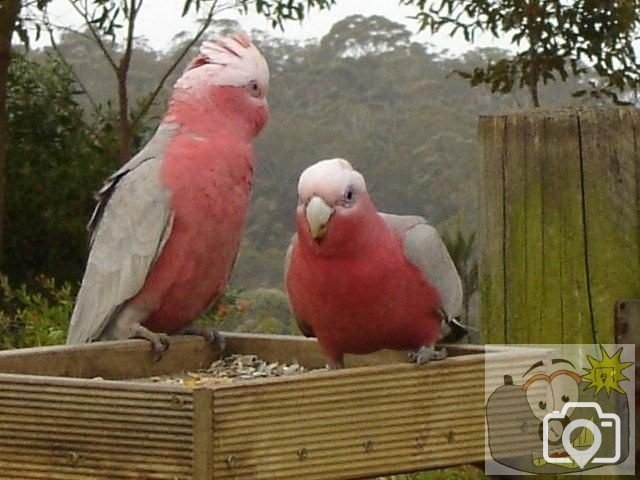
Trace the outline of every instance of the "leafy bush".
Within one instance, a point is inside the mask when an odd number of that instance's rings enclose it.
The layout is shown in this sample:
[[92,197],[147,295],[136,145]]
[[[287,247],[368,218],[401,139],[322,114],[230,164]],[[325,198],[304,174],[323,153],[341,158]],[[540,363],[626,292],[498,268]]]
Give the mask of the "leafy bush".
[[209,313],[200,319],[201,323],[213,325],[222,330],[257,333],[284,334],[293,334],[297,332],[286,296],[282,290],[269,288],[257,288],[248,291],[229,289],[220,297]]
[[66,283],[59,285],[52,279],[42,276],[36,277],[33,287],[28,287],[24,284],[16,288],[11,286],[6,276],[0,274],[0,349],[7,349],[60,344],[64,343],[74,302],[74,291],[70,284]]
[[5,238],[3,271],[15,282],[29,282],[39,274],[63,280],[78,280],[81,275],[87,250],[87,238],[86,225],[95,203],[93,195],[109,172],[117,165],[113,151],[115,135],[108,109],[97,119],[88,119],[76,101],[77,90],[72,77],[64,65],[58,60],[50,59],[36,62],[17,55],[11,62],[8,87],[9,132],[9,147],[7,163]]

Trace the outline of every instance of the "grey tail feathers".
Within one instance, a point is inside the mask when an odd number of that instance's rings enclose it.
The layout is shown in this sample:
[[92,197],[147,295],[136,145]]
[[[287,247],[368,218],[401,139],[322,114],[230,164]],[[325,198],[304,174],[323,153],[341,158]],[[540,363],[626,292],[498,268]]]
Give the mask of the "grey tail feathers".
[[458,342],[464,338],[469,334],[469,328],[461,323],[458,318],[450,318],[443,312],[442,338],[438,341],[444,343],[454,343]]

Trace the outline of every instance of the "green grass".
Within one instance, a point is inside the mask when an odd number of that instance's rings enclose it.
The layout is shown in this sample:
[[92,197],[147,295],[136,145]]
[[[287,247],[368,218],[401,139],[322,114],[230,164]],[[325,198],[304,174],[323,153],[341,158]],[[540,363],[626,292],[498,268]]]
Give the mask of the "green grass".
[[483,480],[486,478],[482,470],[474,466],[468,465],[463,466],[433,470],[425,472],[405,475],[400,475],[389,477],[384,477],[384,480]]

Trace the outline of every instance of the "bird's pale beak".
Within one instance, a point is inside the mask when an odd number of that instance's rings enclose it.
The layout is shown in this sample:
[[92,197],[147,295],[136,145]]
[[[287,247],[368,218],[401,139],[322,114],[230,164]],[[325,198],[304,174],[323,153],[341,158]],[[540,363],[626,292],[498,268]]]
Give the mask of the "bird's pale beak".
[[325,201],[325,200],[318,196],[314,196],[310,200],[306,208],[306,216],[310,232],[312,237],[317,240],[323,238],[327,231],[327,225],[334,211]]

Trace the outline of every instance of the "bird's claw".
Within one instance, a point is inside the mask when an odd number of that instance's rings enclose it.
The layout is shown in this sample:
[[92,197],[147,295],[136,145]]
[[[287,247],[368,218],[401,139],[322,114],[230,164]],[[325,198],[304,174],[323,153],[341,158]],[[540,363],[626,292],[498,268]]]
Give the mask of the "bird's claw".
[[416,351],[409,353],[409,360],[414,363],[419,364],[425,364],[431,361],[436,361],[445,359],[447,356],[447,352],[446,348],[437,349],[430,347],[422,346]]
[[212,328],[193,325],[182,330],[180,333],[187,335],[201,336],[210,344],[218,347],[221,353],[225,351],[226,346],[226,342],[224,336],[220,334],[220,332]]
[[208,329],[205,338],[207,342],[213,345],[216,345],[221,353],[221,354],[225,351],[226,347],[226,341],[224,337],[217,331],[213,329]]
[[164,333],[155,333],[140,324],[136,324],[132,330],[130,338],[139,338],[144,339],[150,342],[156,362],[161,360],[165,351],[170,347],[170,340],[168,335]]
[[344,362],[342,358],[337,358],[339,359],[329,359],[327,362],[327,366],[329,370],[334,370],[343,369],[344,367]]
[[165,351],[167,351],[170,345],[169,335],[162,333],[157,334],[147,339],[151,342],[153,353],[154,351],[154,357],[157,362],[161,360],[163,356]]

